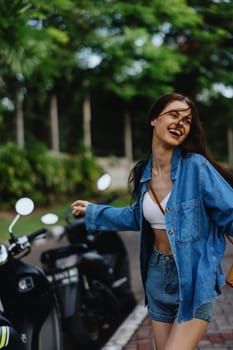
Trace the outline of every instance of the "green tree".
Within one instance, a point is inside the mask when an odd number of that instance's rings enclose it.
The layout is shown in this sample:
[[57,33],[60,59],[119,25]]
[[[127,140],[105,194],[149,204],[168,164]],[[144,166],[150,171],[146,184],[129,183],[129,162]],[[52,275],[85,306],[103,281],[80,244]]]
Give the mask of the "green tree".
[[[126,1],[90,1],[80,2],[80,8],[78,12],[80,27],[82,31],[82,37],[76,40],[77,74],[81,79],[81,87],[86,96],[91,95],[92,99],[99,98],[92,93],[105,90],[114,94],[119,97],[124,105],[125,129],[130,133],[130,110],[133,99],[139,96],[149,99],[172,89],[172,85],[175,75],[179,73],[186,58],[180,51],[178,46],[168,45],[163,39],[170,27],[175,26],[181,31],[188,26],[194,27],[200,22],[200,18],[196,12],[183,1]],[[129,143],[126,148],[126,153],[130,153],[132,148]],[[127,134],[124,140],[129,140]],[[89,110],[88,116],[91,114]]]
[[48,79],[55,75],[55,66],[53,62],[52,54],[57,50],[57,46],[62,43],[67,42],[67,36],[64,30],[52,26],[44,25],[48,17],[54,12],[66,10],[71,4],[69,0],[52,1],[48,2],[43,0],[36,1],[20,0],[13,0],[9,3],[8,1],[2,0],[1,5],[0,30],[0,39],[1,43],[0,50],[0,77],[4,92],[13,102],[15,107],[16,121],[16,135],[17,143],[24,146],[24,118],[23,103],[24,97],[27,92],[27,85],[29,81],[35,77],[35,71],[41,70],[44,78],[48,84]]
[[[0,8],[0,76],[6,90],[2,94],[14,102],[18,100],[19,121],[23,119],[23,114],[26,110],[27,126],[37,138],[42,138],[50,125],[49,108],[51,112],[53,129],[55,136],[51,147],[59,150],[59,123],[63,150],[77,152],[80,139],[95,150],[97,143],[105,141],[105,149],[108,145],[106,140],[115,145],[116,153],[122,146],[125,139],[125,149],[123,153],[131,157],[136,144],[145,144],[140,137],[146,109],[153,98],[172,90],[177,90],[189,95],[201,103],[206,114],[210,111],[203,102],[222,105],[224,100],[219,92],[222,86],[232,88],[232,2],[224,0],[208,0],[203,3],[201,0],[152,0],[148,1],[86,0],[59,0],[44,1],[14,0],[10,1],[2,0]],[[230,102],[224,110],[227,114],[228,126],[231,122],[232,108]],[[119,135],[124,127],[130,133],[119,141]],[[117,136],[107,130],[107,126],[120,129]],[[132,133],[134,146],[129,143]],[[91,138],[90,129],[95,130]],[[140,145],[135,152],[140,153]],[[5,118],[12,113],[5,113]],[[129,126],[134,125],[133,132]],[[83,122],[81,116],[86,115]],[[106,137],[102,138],[105,131]]]
[[[233,113],[233,109],[232,105],[228,99],[233,97],[233,24],[232,20],[233,12],[233,5],[232,1],[222,0],[208,0],[204,2],[200,0],[191,0],[187,2],[201,18],[201,22],[193,28],[188,28],[185,32],[173,31],[168,34],[165,39],[168,44],[171,40],[178,46],[180,51],[187,60],[182,69],[177,75],[174,84],[175,89],[183,92],[191,96],[198,101],[202,114],[204,126],[212,149],[218,158],[233,164],[233,141],[232,137]],[[224,129],[226,134],[221,133]]]

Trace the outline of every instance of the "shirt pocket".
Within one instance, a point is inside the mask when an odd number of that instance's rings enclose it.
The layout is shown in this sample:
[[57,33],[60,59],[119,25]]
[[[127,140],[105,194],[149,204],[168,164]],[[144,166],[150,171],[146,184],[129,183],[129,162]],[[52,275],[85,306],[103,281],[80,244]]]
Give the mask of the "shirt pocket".
[[175,239],[177,243],[182,244],[187,244],[195,241],[199,239],[200,233],[200,204],[198,199],[195,199],[183,202],[175,208]]

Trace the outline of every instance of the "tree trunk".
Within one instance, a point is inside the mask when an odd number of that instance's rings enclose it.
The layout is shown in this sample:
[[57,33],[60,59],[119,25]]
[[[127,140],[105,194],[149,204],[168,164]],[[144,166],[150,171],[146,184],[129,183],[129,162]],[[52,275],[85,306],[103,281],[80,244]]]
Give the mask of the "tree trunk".
[[92,145],[91,142],[91,107],[90,98],[87,94],[83,102],[83,141],[86,152],[90,154],[91,152]]
[[124,117],[124,140],[125,152],[125,156],[130,163],[134,162],[133,161],[133,154],[132,135],[132,131],[131,122],[130,113],[126,111]]
[[18,145],[24,147],[25,142],[24,133],[24,122],[23,103],[23,96],[19,90],[16,94],[16,141]]
[[233,131],[231,126],[229,126],[227,132],[228,149],[228,161],[230,166],[232,166],[233,164]]
[[57,97],[54,93],[51,97],[50,104],[50,114],[51,132],[51,148],[54,153],[59,153],[60,149],[59,144],[59,131],[58,114]]

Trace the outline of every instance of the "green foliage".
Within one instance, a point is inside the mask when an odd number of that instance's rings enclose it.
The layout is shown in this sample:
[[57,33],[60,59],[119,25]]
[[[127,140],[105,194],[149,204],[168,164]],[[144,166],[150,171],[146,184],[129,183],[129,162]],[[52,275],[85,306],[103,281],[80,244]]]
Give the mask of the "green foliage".
[[32,172],[31,166],[29,162],[26,157],[26,151],[18,147],[12,143],[8,143],[0,148],[0,190],[1,196],[0,201],[3,206],[14,203],[20,197],[26,195],[30,196],[32,193],[35,180],[35,176]]
[[65,176],[65,171],[63,161],[55,158],[51,156],[45,146],[41,144],[36,143],[27,148],[27,156],[28,160],[31,165],[32,171],[35,177],[35,187],[34,193],[35,201],[44,204],[50,203],[55,200],[56,194],[63,195],[66,193]]
[[94,158],[83,155],[82,156],[78,155],[64,159],[64,161],[66,172],[66,179],[70,179],[70,182],[66,183],[67,190],[70,195],[74,195],[82,193],[88,196],[96,191],[96,180],[100,175],[102,171],[100,167],[97,164]]
[[[174,76],[182,70],[182,65],[186,63],[186,58],[179,50],[177,43],[171,41],[168,45],[165,39],[167,34],[172,40],[173,32],[177,31],[180,33],[196,26],[201,22],[201,18],[194,9],[188,6],[185,1],[155,0],[150,2],[140,1],[111,1],[111,7],[108,1],[100,1],[94,4],[91,0],[84,5],[79,19],[93,28],[90,32],[85,31],[77,51],[79,59],[83,54],[83,62],[85,57],[84,53],[86,49],[86,66],[82,64],[82,60],[77,61],[78,67],[84,71],[87,78],[88,75],[92,86],[103,86],[109,91],[113,92],[124,101],[128,102],[136,96],[155,96],[172,89],[172,83]],[[97,54],[101,61],[93,70],[87,64],[90,54]]]
[[0,148],[0,189],[1,193],[0,204],[2,208],[11,208],[17,199],[23,196],[28,196],[32,198],[37,205],[48,205],[55,202],[59,202],[68,196],[80,194],[84,193],[90,195],[95,189],[95,183],[101,171],[93,158],[82,155],[71,157],[61,157],[57,158],[50,154],[44,145],[37,143],[32,145],[26,149],[21,148],[12,143],[8,143]]

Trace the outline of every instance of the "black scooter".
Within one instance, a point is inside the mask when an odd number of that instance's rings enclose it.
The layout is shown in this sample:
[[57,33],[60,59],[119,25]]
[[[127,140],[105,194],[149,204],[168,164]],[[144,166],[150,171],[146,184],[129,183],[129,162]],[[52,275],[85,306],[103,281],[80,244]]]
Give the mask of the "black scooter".
[[[71,221],[71,216],[67,216],[67,225],[63,226],[55,227],[51,231],[51,236],[61,237],[66,236],[69,243],[65,246],[60,247],[48,250],[42,253],[41,258],[42,265],[51,283],[58,298],[61,310],[64,333],[71,337],[73,346],[72,349],[87,350],[99,349],[136,305],[136,300],[133,292],[131,288],[128,254],[124,244],[118,232],[96,232],[90,235],[86,230],[84,217],[78,217]],[[108,178],[106,175],[99,180],[99,188],[105,188],[104,183]]]
[[18,350],[62,350],[63,348],[60,313],[56,297],[46,276],[41,269],[22,260],[24,256],[30,253],[31,249],[31,243],[39,236],[45,233],[45,229],[39,230],[27,236],[16,237],[13,233],[13,228],[21,215],[28,215],[33,211],[34,205],[32,201],[28,198],[22,198],[16,202],[16,210],[17,214],[9,227],[10,238],[7,244],[0,244],[0,276],[1,282],[0,291],[1,309],[0,326],[5,327],[9,327],[9,343],[5,349]]

